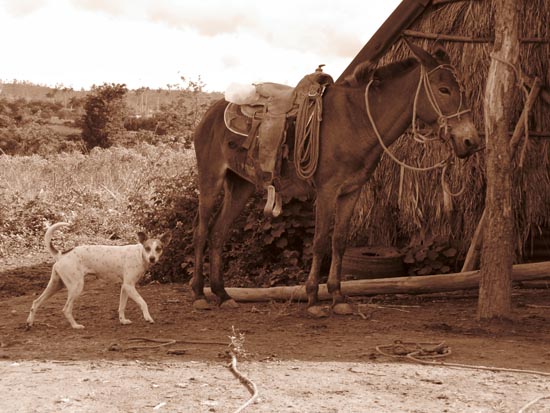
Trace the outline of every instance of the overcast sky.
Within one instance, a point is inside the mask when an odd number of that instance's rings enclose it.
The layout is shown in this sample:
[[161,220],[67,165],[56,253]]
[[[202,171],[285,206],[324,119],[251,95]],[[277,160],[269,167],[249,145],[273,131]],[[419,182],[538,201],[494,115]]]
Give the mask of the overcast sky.
[[223,91],[230,82],[248,83],[270,81],[294,85],[305,74],[312,71],[321,63],[326,64],[325,71],[336,79],[376,30],[398,5],[400,0],[178,0],[0,0],[0,81],[19,79],[52,86],[58,84],[77,89],[108,83],[125,83],[131,90],[142,86],[157,88],[181,82],[180,76],[196,81],[199,75],[209,91]]

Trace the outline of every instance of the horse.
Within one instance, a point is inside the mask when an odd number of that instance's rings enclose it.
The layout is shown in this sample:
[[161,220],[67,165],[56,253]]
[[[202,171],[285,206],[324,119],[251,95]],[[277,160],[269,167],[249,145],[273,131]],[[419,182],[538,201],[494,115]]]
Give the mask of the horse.
[[[454,151],[459,158],[465,158],[477,151],[481,144],[467,101],[463,85],[445,50],[440,45],[433,54],[413,44],[408,44],[414,56],[374,69],[368,64],[360,65],[344,83],[338,82],[327,87],[323,96],[322,120],[319,132],[318,166],[309,184],[295,176],[290,179],[296,184],[293,190],[299,193],[315,193],[315,227],[312,264],[305,284],[308,299],[307,312],[316,317],[329,316],[330,312],[319,304],[318,293],[321,264],[325,255],[332,251],[327,287],[332,299],[331,309],[334,314],[352,314],[352,308],[341,291],[341,267],[351,218],[362,187],[371,176],[383,154],[418,118],[435,131]],[[253,181],[231,170],[231,157],[235,155],[233,143],[237,137],[224,125],[224,111],[228,103],[222,98],[210,107],[195,130],[194,141],[198,170],[199,205],[194,231],[194,273],[190,283],[194,296],[194,309],[209,309],[210,305],[204,294],[203,260],[207,242],[209,247],[209,269],[211,290],[216,295],[221,308],[235,308],[239,305],[226,293],[222,271],[222,250],[232,224],[255,191]],[[214,215],[216,201],[223,188],[222,205]]]

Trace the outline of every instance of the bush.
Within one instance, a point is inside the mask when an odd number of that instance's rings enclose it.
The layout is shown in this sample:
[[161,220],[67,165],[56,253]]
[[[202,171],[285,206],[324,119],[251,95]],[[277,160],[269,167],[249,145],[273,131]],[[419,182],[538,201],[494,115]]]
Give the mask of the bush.
[[[234,224],[224,251],[224,273],[229,284],[244,286],[265,286],[298,284],[305,280],[306,272],[311,260],[311,248],[314,229],[313,201],[305,201],[291,200],[284,205],[283,212],[278,218],[265,218],[262,211],[265,201],[260,194],[255,194]],[[131,209],[136,220],[151,233],[159,234],[168,229],[172,230],[172,240],[159,263],[151,268],[151,278],[162,282],[187,281],[192,277],[194,257],[193,244],[193,230],[198,202],[198,193],[195,172],[187,171],[174,179],[155,183],[154,195],[146,198],[137,195],[131,201]]]
[[85,114],[82,120],[82,138],[89,150],[97,146],[104,148],[110,147],[114,142],[117,136],[124,130],[124,121],[126,109],[126,102],[125,97],[128,91],[125,84],[105,84],[101,86],[93,86],[90,93],[86,97],[84,106]]
[[144,197],[141,193],[137,193],[129,199],[129,208],[134,217],[135,221],[145,228],[148,233],[155,235],[161,234],[168,229],[172,232],[172,240],[165,250],[159,263],[151,268],[151,278],[163,282],[185,281],[191,278],[192,274],[193,250],[193,223],[198,204],[196,176],[193,170],[188,170],[168,180],[162,180],[148,183],[154,186],[153,195]]

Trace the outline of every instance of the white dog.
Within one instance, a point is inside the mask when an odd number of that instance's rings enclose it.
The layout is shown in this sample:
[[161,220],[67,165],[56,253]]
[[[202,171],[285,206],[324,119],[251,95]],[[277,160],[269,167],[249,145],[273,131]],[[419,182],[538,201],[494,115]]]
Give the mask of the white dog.
[[128,297],[132,298],[140,307],[146,321],[153,323],[154,321],[149,313],[147,304],[136,290],[135,285],[145,273],[150,266],[158,261],[163,252],[163,248],[170,242],[171,236],[168,232],[157,239],[149,239],[145,233],[138,231],[139,244],[120,246],[88,245],[79,246],[63,253],[56,250],[52,244],[52,236],[55,230],[63,226],[69,226],[68,223],[60,222],[49,227],[45,234],[44,240],[46,247],[56,261],[53,266],[50,280],[44,292],[34,301],[27,319],[27,326],[32,327],[37,309],[42,303],[58,291],[65,285],[68,291],[68,296],[63,312],[73,328],[82,329],[83,325],[77,323],[73,317],[72,312],[75,299],[80,295],[83,289],[85,276],[89,274],[95,274],[109,279],[113,281],[122,281],[119,309],[119,319],[122,324],[128,324],[132,322],[125,317],[125,309]]

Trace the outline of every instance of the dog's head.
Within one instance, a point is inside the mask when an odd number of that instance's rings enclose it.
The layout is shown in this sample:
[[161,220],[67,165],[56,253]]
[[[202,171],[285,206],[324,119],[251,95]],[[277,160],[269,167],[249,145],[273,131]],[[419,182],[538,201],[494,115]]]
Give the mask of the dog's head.
[[160,258],[166,245],[170,242],[171,238],[171,234],[167,232],[163,234],[158,238],[148,238],[147,234],[143,232],[139,232],[137,233],[140,244],[143,246],[143,257],[146,262],[150,264],[155,264]]

